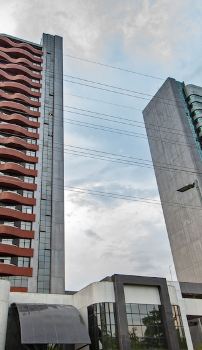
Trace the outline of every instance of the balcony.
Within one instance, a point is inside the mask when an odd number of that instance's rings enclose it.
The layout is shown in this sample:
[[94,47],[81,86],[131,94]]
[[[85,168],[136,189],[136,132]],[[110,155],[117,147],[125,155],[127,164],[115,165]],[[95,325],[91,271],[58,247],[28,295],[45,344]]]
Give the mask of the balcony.
[[6,187],[19,189],[23,189],[32,191],[36,191],[37,187],[38,186],[34,183],[29,183],[25,182],[22,180],[16,177],[5,175],[1,175],[0,173],[0,186],[2,187]]
[[11,148],[5,147],[0,147],[0,157],[3,158],[10,160],[12,159],[18,161],[20,161],[28,163],[37,163],[38,161],[38,157],[28,156],[24,153],[18,150],[15,150]]
[[33,249],[31,248],[25,248],[19,247],[15,245],[6,244],[0,243],[0,257],[2,256],[6,256],[13,257],[11,256],[26,257],[33,257]]
[[0,219],[11,220],[19,220],[23,221],[34,222],[35,220],[35,214],[30,214],[24,213],[20,211],[15,209],[11,209],[4,207],[0,206]]
[[0,172],[7,173],[16,175],[14,174],[29,176],[36,177],[37,175],[37,170],[25,168],[24,166],[17,164],[13,162],[4,162],[0,161]]
[[0,263],[0,276],[23,276],[32,277],[32,268],[24,267],[19,267],[12,264],[8,264]]
[[4,192],[0,192],[0,201],[4,203],[15,204],[27,205],[31,206],[35,206],[36,204],[36,200],[35,198],[31,198],[25,197],[17,193],[15,193],[11,191],[2,191]]
[[24,230],[20,228],[13,226],[6,225],[2,224],[0,224],[0,237],[3,238],[16,238],[33,239],[34,237],[34,231],[28,230]]

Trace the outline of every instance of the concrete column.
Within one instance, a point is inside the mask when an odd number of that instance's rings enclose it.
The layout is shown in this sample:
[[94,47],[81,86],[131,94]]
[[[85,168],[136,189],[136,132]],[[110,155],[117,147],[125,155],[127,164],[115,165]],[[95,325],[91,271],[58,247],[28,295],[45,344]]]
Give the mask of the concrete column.
[[8,281],[4,280],[0,280],[0,350],[5,350],[6,333],[7,329],[7,322],[8,314],[9,300],[10,284]]

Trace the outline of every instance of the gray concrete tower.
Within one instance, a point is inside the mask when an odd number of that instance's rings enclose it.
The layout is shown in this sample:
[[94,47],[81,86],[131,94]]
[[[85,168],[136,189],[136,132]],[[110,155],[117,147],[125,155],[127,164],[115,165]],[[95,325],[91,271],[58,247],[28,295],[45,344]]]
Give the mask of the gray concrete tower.
[[201,149],[202,139],[202,88],[192,85],[186,86],[182,83],[170,78],[169,77],[149,103],[143,112],[151,153],[165,220],[178,279],[181,281],[198,282],[202,282],[202,199],[201,195],[202,181],[202,153]]

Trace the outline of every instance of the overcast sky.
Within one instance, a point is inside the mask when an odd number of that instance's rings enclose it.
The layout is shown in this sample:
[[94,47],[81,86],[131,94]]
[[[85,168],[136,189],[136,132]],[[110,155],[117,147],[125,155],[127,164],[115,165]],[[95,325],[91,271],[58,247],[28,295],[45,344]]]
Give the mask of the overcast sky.
[[[142,110],[148,102],[148,95],[142,99],[92,88],[70,82],[79,80],[66,75],[87,79],[153,95],[168,76],[187,82],[201,85],[202,72],[201,65],[201,52],[202,32],[201,25],[202,5],[201,0],[41,0],[0,0],[0,32],[9,34],[39,43],[43,32],[60,35],[64,37],[64,54],[101,62],[161,78],[157,79],[109,68],[64,56],[64,92],[65,144],[129,156],[151,161],[149,149],[143,126]],[[170,269],[174,269],[162,211],[159,204],[149,204],[144,202],[122,200],[65,190],[66,252],[66,288],[76,290],[91,282],[116,273],[162,276],[171,278]],[[155,177],[152,168],[133,165],[118,164],[111,161],[99,160],[68,153],[71,148],[66,146],[65,157],[65,185],[81,188],[155,199],[159,199]],[[136,126],[117,123],[107,120],[112,118],[88,112],[70,113],[76,110],[70,107],[79,108],[137,121]],[[97,129],[99,125],[137,133],[134,135],[126,135]],[[96,128],[73,125],[77,121],[96,124]],[[106,119],[96,119],[83,114],[102,117]]]

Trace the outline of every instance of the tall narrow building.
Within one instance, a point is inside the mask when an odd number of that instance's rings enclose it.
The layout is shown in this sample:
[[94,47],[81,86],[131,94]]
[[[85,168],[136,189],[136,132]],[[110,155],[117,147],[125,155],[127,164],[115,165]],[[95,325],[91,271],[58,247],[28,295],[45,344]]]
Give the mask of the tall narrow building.
[[173,257],[178,278],[180,281],[193,282],[202,282],[202,87],[191,85],[186,85],[169,77],[149,103],[143,112],[149,143],[162,205]]
[[44,34],[40,45],[7,35],[1,33],[0,38],[0,274],[1,278],[11,280],[11,291],[17,291],[47,293],[64,293],[64,165],[63,142],[63,49],[61,37]]

